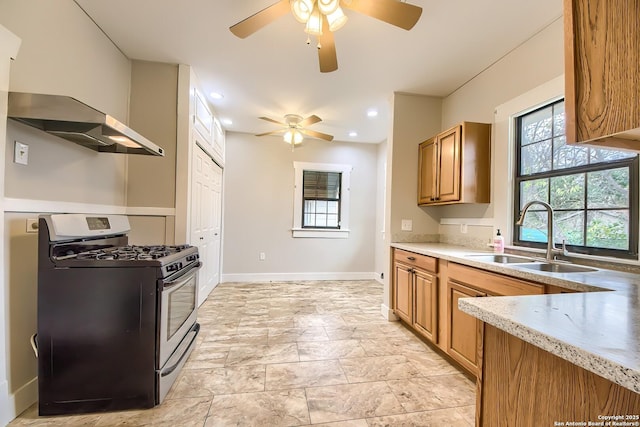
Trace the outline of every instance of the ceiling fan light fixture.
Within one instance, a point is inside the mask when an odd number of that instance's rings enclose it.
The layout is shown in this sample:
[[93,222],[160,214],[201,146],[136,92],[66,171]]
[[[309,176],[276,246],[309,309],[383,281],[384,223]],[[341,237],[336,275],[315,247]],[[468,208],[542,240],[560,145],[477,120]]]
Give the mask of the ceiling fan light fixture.
[[348,18],[339,6],[335,11],[328,15],[327,16],[327,20],[329,25],[329,29],[332,33],[338,30],[347,22]]
[[292,13],[297,21],[301,23],[307,23],[311,15],[314,5],[312,0],[291,0],[290,2]]
[[328,15],[334,12],[338,9],[339,5],[339,0],[317,0],[318,6],[319,9],[322,14],[327,15]]
[[305,32],[311,35],[322,36],[322,16],[320,11],[315,7],[309,18],[306,24]]
[[291,129],[286,131],[283,138],[286,143],[295,145],[299,144],[303,141],[303,137],[302,133],[295,129]]

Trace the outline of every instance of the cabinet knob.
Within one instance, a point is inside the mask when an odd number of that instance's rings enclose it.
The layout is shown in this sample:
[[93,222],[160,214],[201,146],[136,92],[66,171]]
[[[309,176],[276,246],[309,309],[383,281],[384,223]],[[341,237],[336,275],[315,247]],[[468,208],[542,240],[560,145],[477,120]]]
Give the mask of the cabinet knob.
[[406,258],[411,261],[415,261],[416,259],[415,257],[411,256]]

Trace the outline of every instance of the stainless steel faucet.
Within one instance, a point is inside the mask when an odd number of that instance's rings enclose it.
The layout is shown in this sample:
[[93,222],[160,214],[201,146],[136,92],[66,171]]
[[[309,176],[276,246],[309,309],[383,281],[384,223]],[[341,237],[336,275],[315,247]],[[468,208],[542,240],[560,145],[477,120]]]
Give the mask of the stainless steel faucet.
[[527,203],[523,208],[520,214],[520,217],[516,223],[516,225],[522,226],[524,221],[525,215],[528,210],[532,205],[537,204],[543,206],[547,212],[547,247],[546,260],[550,262],[554,261],[556,254],[561,254],[567,257],[568,253],[566,247],[565,240],[562,241],[562,250],[555,247],[554,239],[553,208],[548,203],[535,200]]

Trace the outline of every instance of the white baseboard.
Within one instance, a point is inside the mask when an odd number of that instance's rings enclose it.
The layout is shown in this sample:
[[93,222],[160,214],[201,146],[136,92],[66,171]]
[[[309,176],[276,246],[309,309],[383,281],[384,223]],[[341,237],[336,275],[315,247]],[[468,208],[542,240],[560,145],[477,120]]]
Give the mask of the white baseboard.
[[393,312],[393,310],[387,306],[383,303],[382,305],[381,303],[381,313],[384,318],[389,321],[398,321],[399,319]]
[[10,412],[10,408],[8,392],[8,382],[3,380],[0,384],[0,426],[5,426],[16,416],[12,416]]
[[253,273],[221,274],[221,283],[230,282],[269,282],[292,281],[336,280],[373,280],[377,277],[375,272],[331,272],[327,273]]
[[12,395],[8,395],[8,386],[6,382],[4,384],[0,384],[0,426],[4,426],[27,409],[37,401],[38,393],[38,388],[37,377],[35,377],[20,388]]

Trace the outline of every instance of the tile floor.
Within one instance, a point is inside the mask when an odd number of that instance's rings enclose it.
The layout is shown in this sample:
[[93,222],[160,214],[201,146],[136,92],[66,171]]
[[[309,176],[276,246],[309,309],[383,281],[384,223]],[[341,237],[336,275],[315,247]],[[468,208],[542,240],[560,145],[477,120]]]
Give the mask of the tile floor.
[[217,427],[222,426],[301,426],[306,425],[344,427],[389,426],[474,426],[475,388],[473,383],[397,322],[388,322],[381,316],[382,286],[375,281],[322,281],[249,284],[229,283],[219,285],[199,310],[199,321],[202,326],[198,344],[163,404],[153,409],[73,416],[38,417],[35,404],[9,426],[181,426]]

